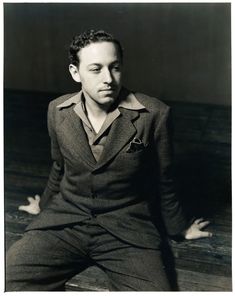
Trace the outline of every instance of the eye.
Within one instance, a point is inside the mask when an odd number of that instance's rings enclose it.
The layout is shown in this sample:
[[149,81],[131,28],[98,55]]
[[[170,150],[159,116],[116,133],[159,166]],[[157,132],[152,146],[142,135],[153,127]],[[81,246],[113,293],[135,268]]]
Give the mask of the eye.
[[115,65],[111,68],[115,71],[118,71],[118,73],[121,69],[120,65],[116,64],[118,65]]
[[99,73],[100,72],[100,68],[92,68],[90,69],[89,70],[89,71],[95,73]]

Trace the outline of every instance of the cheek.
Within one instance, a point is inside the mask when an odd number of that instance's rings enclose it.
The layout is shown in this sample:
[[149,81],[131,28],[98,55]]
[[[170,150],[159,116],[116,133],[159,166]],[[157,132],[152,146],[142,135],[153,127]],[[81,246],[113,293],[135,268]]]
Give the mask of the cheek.
[[122,74],[120,73],[116,73],[114,76],[116,81],[120,82],[122,78]]
[[95,90],[96,83],[95,79],[93,79],[89,77],[88,77],[85,79],[81,80],[81,82],[84,89],[85,87],[85,89],[90,91],[91,92]]

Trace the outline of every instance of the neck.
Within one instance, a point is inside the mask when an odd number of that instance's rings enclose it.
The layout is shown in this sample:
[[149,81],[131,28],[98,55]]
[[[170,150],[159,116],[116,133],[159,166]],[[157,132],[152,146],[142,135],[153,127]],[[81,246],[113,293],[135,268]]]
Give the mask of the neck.
[[85,105],[87,113],[92,116],[97,118],[106,117],[109,112],[111,108],[112,104],[99,104],[93,100],[85,93],[84,92],[85,101]]
[[84,92],[85,102],[84,100],[85,111],[87,115],[87,117],[96,133],[98,133],[102,126],[106,118],[109,111],[109,106],[105,106],[101,105],[98,104],[89,97],[87,98],[86,94]]

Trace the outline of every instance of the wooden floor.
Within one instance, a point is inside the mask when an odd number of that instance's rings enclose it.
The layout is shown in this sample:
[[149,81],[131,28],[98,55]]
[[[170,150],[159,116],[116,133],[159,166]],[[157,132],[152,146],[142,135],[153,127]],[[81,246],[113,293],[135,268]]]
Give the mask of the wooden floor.
[[[173,117],[175,129],[175,165],[177,190],[184,206],[189,216],[209,218],[212,223],[208,228],[214,233],[213,238],[179,242],[167,239],[163,249],[163,258],[171,285],[173,290],[188,291],[231,291],[231,177],[231,113],[228,107],[197,104],[189,104],[178,102],[170,103],[173,108]],[[31,215],[17,210],[18,206],[25,203],[27,196],[41,193],[46,183],[49,170],[51,163],[49,138],[47,134],[46,119],[47,106],[49,101],[59,94],[53,94],[6,91],[4,103],[5,121],[4,133],[5,149],[4,155],[5,163],[5,234],[6,250],[15,241],[21,237],[26,226],[32,219]],[[68,282],[66,287],[68,291],[80,290],[85,291],[101,291],[107,289],[107,279],[104,273],[95,267],[91,267]]]

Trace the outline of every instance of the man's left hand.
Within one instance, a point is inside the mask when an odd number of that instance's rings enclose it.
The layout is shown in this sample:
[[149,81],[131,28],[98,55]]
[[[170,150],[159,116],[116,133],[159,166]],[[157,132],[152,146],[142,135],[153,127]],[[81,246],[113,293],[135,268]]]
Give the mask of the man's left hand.
[[204,221],[204,219],[202,218],[198,219],[196,219],[191,226],[182,233],[185,239],[190,240],[195,239],[208,237],[212,237],[212,233],[211,232],[203,231],[201,230],[205,227],[211,222],[209,221]]

